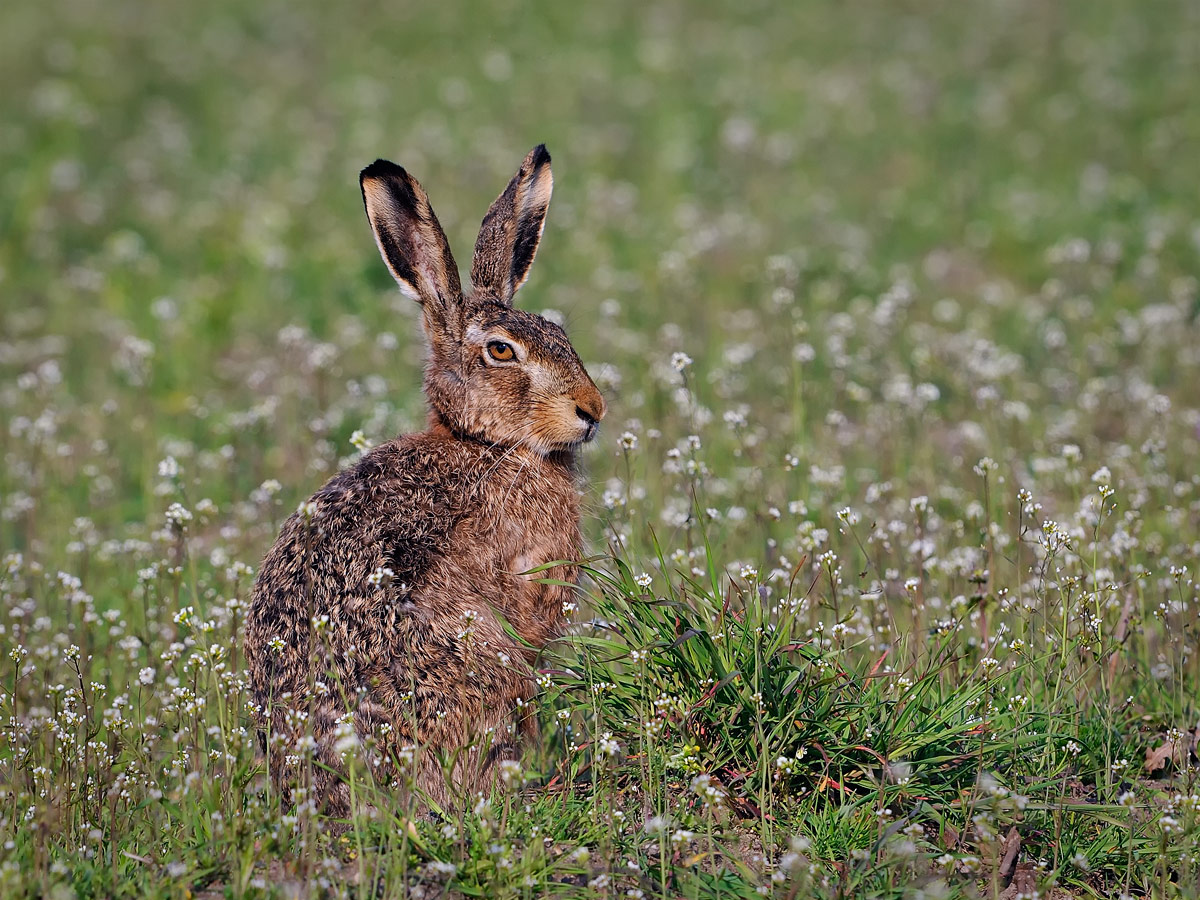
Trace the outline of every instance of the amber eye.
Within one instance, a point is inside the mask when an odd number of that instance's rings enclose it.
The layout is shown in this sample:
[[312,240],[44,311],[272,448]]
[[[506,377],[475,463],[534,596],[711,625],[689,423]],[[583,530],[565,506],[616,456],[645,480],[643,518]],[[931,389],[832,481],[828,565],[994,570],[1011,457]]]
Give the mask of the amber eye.
[[515,353],[512,345],[502,341],[492,341],[487,344],[487,352],[492,359],[498,361],[512,361],[515,357]]

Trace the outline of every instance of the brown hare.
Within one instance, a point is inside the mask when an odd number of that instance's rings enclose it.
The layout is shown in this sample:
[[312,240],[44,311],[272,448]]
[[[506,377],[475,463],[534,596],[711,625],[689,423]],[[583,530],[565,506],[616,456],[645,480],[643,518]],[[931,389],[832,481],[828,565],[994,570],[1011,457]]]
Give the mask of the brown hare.
[[[537,651],[561,633],[577,570],[569,561],[582,557],[575,458],[578,446],[594,437],[607,406],[562,329],[542,317],[513,308],[513,295],[525,281],[540,240],[553,185],[549,153],[538,145],[484,217],[474,252],[468,292],[464,292],[447,239],[421,186],[401,167],[381,159],[361,171],[360,182],[366,212],[383,259],[403,292],[421,305],[429,352],[423,387],[429,403],[428,430],[386,442],[334,477],[286,521],[255,582],[246,624],[245,650],[272,777],[293,803],[303,796],[334,817],[349,813],[349,758],[362,761],[354,770],[383,788],[413,783],[422,797],[442,807],[457,793],[489,789],[500,761],[516,754],[518,737],[536,729],[525,705],[533,695]],[[556,560],[564,564],[534,573],[529,572]]]

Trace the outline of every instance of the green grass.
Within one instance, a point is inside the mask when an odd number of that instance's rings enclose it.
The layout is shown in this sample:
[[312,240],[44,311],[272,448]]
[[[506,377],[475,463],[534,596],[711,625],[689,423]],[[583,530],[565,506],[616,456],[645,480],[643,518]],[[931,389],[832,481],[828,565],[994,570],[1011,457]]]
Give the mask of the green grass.
[[[0,10],[0,649],[0,895],[6,897],[431,896],[936,897],[1193,897],[1198,895],[1200,685],[1196,573],[1200,563],[1200,105],[1200,18],[1190,2],[728,3],[344,4],[48,0]],[[357,771],[358,812],[348,826],[282,807],[269,787],[247,709],[239,633],[253,572],[285,515],[356,454],[353,431],[377,442],[423,423],[419,321],[377,260],[354,179],[378,155],[400,161],[423,182],[462,261],[484,211],[529,147],[544,140],[553,154],[557,189],[524,307],[557,310],[611,405],[603,433],[587,454],[586,530],[592,551],[570,634],[543,657],[542,735],[505,791],[426,818]],[[193,513],[185,528],[168,522],[173,502]]]

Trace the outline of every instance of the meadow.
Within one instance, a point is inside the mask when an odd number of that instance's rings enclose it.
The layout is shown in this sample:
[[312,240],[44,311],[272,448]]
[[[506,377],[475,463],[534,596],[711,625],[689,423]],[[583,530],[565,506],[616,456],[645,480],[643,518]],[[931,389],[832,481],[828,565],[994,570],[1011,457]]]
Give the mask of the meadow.
[[[1197,572],[1200,567],[1200,6],[1183,0],[735,2],[731,0],[414,4],[45,0],[4,4],[0,14],[0,893],[5,898],[529,897],[1030,898],[1200,897],[1200,673]],[[563,321],[611,409],[585,460],[588,561],[569,635],[546,651],[540,680],[542,737],[496,792],[428,817],[366,778],[350,822],[330,823],[307,802],[285,809],[269,784],[250,715],[240,633],[251,582],[284,517],[366,446],[423,426],[421,325],[378,258],[362,210],[356,173],[377,156],[399,161],[424,183],[462,263],[484,211],[531,145],[547,143],[557,181],[541,250],[519,304]]]

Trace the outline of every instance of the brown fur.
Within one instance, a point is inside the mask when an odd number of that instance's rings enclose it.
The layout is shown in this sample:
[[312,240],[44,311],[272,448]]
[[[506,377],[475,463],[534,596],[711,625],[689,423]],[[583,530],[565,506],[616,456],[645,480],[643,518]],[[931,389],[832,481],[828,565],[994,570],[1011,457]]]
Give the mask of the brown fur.
[[[404,292],[422,304],[430,351],[424,386],[431,407],[429,430],[385,443],[328,482],[312,499],[311,513],[298,512],[288,520],[256,579],[246,627],[246,654],[273,778],[292,801],[298,784],[329,814],[345,816],[350,797],[345,757],[360,753],[377,784],[410,784],[441,806],[458,790],[486,790],[501,758],[516,754],[518,736],[533,728],[523,705],[533,696],[533,667],[539,649],[560,634],[571,588],[539,580],[576,581],[576,567],[569,563],[529,575],[521,574],[549,562],[578,560],[582,554],[574,459],[576,447],[593,436],[606,405],[561,329],[540,317],[511,308],[511,302],[533,259],[551,193],[549,156],[541,146],[532,151],[484,220],[474,257],[471,294],[464,297],[445,236],[420,185],[398,166],[379,160],[361,173],[364,203],[383,258]],[[515,348],[512,361],[498,362],[488,352],[497,340]],[[311,767],[295,746],[309,735],[315,740]],[[454,759],[447,785],[442,764]]]

